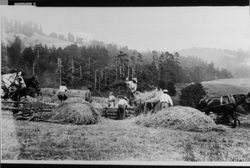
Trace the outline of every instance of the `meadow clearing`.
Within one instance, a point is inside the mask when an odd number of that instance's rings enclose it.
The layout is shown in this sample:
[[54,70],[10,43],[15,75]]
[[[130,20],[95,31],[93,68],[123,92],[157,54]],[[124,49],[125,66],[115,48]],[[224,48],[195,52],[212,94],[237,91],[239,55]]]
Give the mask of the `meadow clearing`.
[[[114,120],[102,118],[99,123],[91,125],[83,125],[61,124],[42,122],[20,121],[14,120],[10,111],[2,111],[2,160],[66,160],[97,161],[121,161],[126,164],[126,161],[238,161],[250,161],[250,120],[246,120],[242,122],[241,126],[233,129],[229,128],[224,131],[215,131],[201,132],[187,131],[163,128],[151,128],[135,124],[135,118],[128,118],[124,120]],[[215,83],[204,83],[204,88],[209,87],[208,91],[213,94],[218,92],[210,90],[226,85],[224,83],[213,82]],[[250,89],[243,86],[232,86],[237,82],[226,83],[229,88],[231,85],[231,91],[235,91],[234,88],[240,89],[246,91]],[[229,90],[225,90],[225,95]]]

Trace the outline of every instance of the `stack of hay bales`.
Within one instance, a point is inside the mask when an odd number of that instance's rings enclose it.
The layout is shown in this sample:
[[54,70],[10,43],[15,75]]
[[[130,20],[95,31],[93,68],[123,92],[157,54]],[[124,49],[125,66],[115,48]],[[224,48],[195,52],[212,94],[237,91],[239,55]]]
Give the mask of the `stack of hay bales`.
[[225,127],[217,125],[215,123],[212,118],[211,118],[200,111],[190,107],[176,106],[166,109],[164,109],[153,114],[142,115],[138,116],[135,120],[136,124],[145,126],[146,127],[152,127],[156,128],[160,127],[167,128],[182,130],[189,131],[202,131],[200,132],[218,130],[224,131]]
[[91,104],[85,101],[85,100],[78,97],[70,97],[72,98],[68,98],[65,102],[60,105],[55,109],[54,114],[50,119],[50,121],[65,123],[70,123],[79,125],[83,124],[87,125],[90,124],[94,124],[98,122],[100,118],[101,115],[100,114]]

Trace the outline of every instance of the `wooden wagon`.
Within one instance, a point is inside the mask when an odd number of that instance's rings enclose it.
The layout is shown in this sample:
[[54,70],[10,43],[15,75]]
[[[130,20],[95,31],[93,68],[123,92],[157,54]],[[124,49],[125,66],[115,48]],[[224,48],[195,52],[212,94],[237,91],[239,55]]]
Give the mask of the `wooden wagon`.
[[[52,110],[58,105],[54,103],[38,102],[40,101],[34,102],[25,102],[27,101],[22,102],[6,101],[2,101],[1,104],[2,105],[1,109],[4,110],[9,110],[13,112],[15,118],[18,120],[22,119],[23,120],[32,120],[34,117],[41,116],[41,113],[46,113],[54,111]],[[16,105],[18,106],[15,106]]]
[[[102,116],[106,118],[114,119],[115,120],[120,119],[118,113],[118,107],[106,107],[102,112]],[[126,118],[135,114],[135,109],[132,107],[130,107],[126,109],[125,112],[125,118]]]

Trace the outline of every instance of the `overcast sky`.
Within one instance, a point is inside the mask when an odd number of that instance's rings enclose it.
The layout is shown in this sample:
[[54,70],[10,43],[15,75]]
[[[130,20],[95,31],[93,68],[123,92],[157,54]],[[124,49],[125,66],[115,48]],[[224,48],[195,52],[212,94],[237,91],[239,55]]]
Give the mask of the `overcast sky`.
[[127,8],[85,8],[81,7],[75,8],[61,8],[13,7],[4,6],[0,9],[2,15],[19,20],[30,20],[42,24],[44,32],[48,34],[52,32],[61,33],[65,33],[70,32],[84,35],[91,38],[109,43],[115,43],[121,45],[125,45],[132,49],[136,49],[140,51],[149,50],[173,51],[193,47],[204,47],[230,49],[239,49],[250,50],[250,24],[249,7],[173,7],[137,8],[133,7]]

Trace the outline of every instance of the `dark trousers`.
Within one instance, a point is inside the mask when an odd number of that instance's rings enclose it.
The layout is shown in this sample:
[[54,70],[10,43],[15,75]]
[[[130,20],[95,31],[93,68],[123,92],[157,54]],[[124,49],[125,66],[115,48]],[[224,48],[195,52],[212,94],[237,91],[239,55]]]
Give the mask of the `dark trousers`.
[[124,119],[126,115],[126,107],[123,105],[118,105],[118,112],[117,110],[118,115],[118,119]]
[[67,99],[67,95],[65,93],[61,92],[59,92],[58,95],[57,95],[59,100],[61,101],[65,101]]

